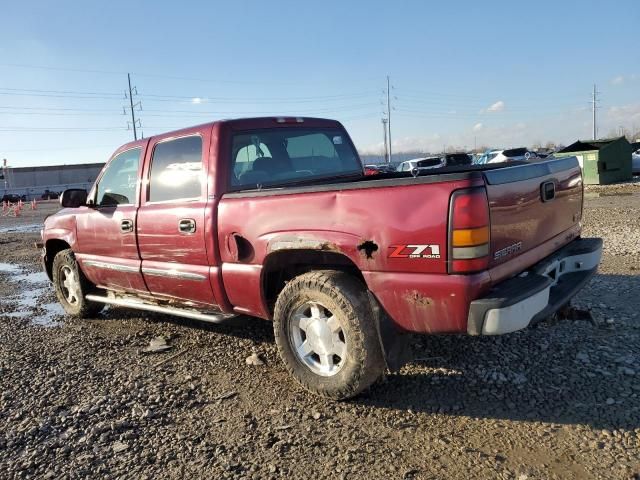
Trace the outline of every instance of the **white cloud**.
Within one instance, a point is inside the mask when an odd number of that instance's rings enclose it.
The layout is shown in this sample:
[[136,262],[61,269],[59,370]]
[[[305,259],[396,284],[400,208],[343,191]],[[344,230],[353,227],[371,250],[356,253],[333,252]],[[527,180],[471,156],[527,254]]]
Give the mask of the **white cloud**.
[[610,83],[614,86],[622,86],[620,85],[631,83],[640,80],[640,74],[636,73],[632,74],[624,75],[619,75],[611,79]]
[[615,77],[611,80],[611,84],[614,85],[622,85],[624,82],[625,81],[625,77],[621,75]]
[[191,103],[196,105],[199,104],[203,103],[204,100],[202,98],[198,97],[194,97],[191,99]]
[[612,123],[612,127],[616,127],[620,125],[637,123],[640,122],[640,104],[630,104],[626,105],[609,107],[606,112],[606,120],[610,120]]
[[473,126],[472,130],[475,132],[478,132],[482,130],[484,126],[482,123],[477,123]]
[[499,112],[504,110],[505,106],[505,102],[501,100],[494,103],[490,106],[488,107],[487,112]]

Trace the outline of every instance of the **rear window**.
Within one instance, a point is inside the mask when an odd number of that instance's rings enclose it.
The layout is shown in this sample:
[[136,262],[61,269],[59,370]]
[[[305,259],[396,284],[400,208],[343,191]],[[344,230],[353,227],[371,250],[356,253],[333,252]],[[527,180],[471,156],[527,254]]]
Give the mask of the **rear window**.
[[455,166],[472,165],[472,159],[469,155],[465,154],[451,154],[446,156],[446,162],[447,166]]
[[438,165],[442,162],[439,158],[433,158],[431,159],[427,159],[418,161],[416,165],[417,165],[418,168],[430,167]]
[[505,150],[503,151],[503,155],[507,157],[518,157],[523,156],[527,153],[527,149],[525,148],[513,148],[515,149],[511,149]]
[[233,136],[231,157],[232,165],[230,182],[233,187],[244,188],[257,188],[295,182],[308,179],[355,174],[362,174],[362,166],[355,150],[343,131],[339,129],[277,128],[238,133]]

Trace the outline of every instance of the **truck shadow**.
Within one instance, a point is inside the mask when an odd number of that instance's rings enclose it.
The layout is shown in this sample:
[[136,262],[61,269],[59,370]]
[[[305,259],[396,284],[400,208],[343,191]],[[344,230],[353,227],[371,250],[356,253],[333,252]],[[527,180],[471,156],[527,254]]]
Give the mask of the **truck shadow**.
[[637,295],[640,290],[640,276],[598,274],[575,299],[575,306],[590,309],[595,322],[565,320],[546,322],[523,331],[499,337],[439,336],[416,336],[413,343],[414,361],[372,388],[370,392],[352,401],[378,408],[459,415],[470,417],[587,425],[601,429],[637,429],[640,425],[640,332],[640,300]]
[[[635,429],[640,427],[640,327],[640,298],[632,292],[640,292],[640,276],[599,274],[575,299],[575,306],[592,311],[594,322],[565,320],[546,322],[520,332],[498,337],[472,337],[464,335],[430,336],[415,336],[412,341],[414,360],[396,373],[388,375],[366,392],[349,401],[374,408],[472,417],[472,418],[587,425],[600,429]],[[272,323],[257,318],[241,316],[218,324],[210,324],[157,314],[148,317],[183,327],[250,340],[257,345],[273,344]],[[283,368],[278,360],[274,368]]]

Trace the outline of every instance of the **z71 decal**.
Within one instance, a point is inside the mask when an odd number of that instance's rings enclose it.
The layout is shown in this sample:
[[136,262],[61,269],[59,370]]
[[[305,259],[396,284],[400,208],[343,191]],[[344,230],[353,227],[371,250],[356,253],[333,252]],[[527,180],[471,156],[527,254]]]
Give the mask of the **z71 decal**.
[[389,254],[389,258],[406,258],[413,259],[417,258],[436,259],[440,259],[440,246],[436,244],[423,244],[419,245],[415,244],[406,244],[402,245],[394,245],[390,247],[394,250]]

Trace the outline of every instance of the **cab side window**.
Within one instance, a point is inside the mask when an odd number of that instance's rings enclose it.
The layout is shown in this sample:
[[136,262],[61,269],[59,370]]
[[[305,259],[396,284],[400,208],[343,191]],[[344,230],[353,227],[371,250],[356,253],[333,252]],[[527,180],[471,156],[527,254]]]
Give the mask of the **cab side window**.
[[201,197],[201,188],[204,181],[204,176],[202,164],[202,140],[200,136],[190,136],[161,142],[156,145],[152,156],[149,184],[149,202],[155,202],[197,199]]
[[113,158],[109,163],[97,186],[97,196],[96,201],[98,206],[115,206],[125,204],[131,204],[135,203],[136,188],[137,185],[139,161],[141,150],[140,148],[136,148],[121,153]]

